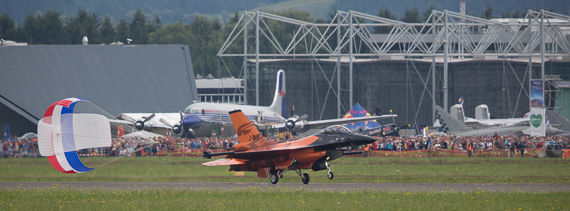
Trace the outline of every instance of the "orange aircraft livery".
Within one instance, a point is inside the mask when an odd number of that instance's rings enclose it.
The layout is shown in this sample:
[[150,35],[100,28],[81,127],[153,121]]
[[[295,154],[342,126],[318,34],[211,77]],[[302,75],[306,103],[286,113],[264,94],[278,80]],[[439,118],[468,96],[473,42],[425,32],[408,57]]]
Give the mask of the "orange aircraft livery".
[[290,142],[280,143],[268,140],[261,135],[253,123],[240,110],[236,110],[229,113],[240,143],[233,146],[232,151],[219,153],[212,153],[204,152],[203,157],[208,158],[215,156],[226,156],[225,159],[221,159],[204,163],[203,166],[213,166],[230,165],[230,171],[252,171],[257,172],[257,176],[263,178],[270,176],[270,181],[275,185],[287,170],[293,170],[300,176],[304,184],[308,184],[310,179],[309,173],[302,173],[301,169],[310,169],[314,171],[328,170],[328,178],[333,179],[334,175],[330,170],[329,162],[348,154],[359,154],[363,152],[346,152],[341,148],[370,144],[377,140],[368,136],[356,134],[344,126],[336,125],[328,127],[314,135]]

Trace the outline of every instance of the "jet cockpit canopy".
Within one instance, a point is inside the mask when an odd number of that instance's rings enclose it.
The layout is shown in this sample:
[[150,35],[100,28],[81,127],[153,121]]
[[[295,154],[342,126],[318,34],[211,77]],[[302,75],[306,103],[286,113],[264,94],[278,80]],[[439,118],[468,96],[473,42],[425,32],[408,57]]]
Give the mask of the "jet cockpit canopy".
[[346,127],[341,125],[332,125],[318,132],[320,133],[317,134],[348,134],[352,133],[352,131]]

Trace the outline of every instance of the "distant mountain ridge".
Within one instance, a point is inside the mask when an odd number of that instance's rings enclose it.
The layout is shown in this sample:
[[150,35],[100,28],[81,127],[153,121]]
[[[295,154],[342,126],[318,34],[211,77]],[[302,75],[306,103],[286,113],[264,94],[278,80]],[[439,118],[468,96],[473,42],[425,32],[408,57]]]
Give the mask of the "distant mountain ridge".
[[[447,10],[459,12],[459,0],[359,0],[355,1],[339,0],[218,0],[119,0],[52,0],[48,1],[42,0],[0,0],[0,14],[6,13],[18,23],[22,23],[25,17],[31,13],[40,12],[44,13],[48,9],[54,9],[66,17],[74,16],[78,9],[82,9],[97,13],[101,18],[108,13],[116,24],[123,16],[129,21],[137,9],[141,9],[144,13],[150,17],[160,16],[163,23],[170,23],[180,21],[187,23],[192,21],[196,15],[204,15],[210,18],[219,18],[223,22],[236,12],[261,9],[263,11],[270,11],[296,9],[309,11],[314,19],[321,18],[326,20],[330,19],[329,14],[336,9],[345,11],[352,10],[369,14],[376,15],[380,8],[391,10],[398,19],[403,18],[405,9],[411,9],[415,7],[421,12],[425,11],[432,4],[440,11]],[[522,13],[528,9],[551,9],[560,14],[568,15],[570,8],[570,0],[491,0],[487,1],[471,0],[466,0],[466,9],[468,14],[479,16],[482,10],[486,9],[489,3],[493,9],[493,17],[501,17],[502,13],[518,10]]]

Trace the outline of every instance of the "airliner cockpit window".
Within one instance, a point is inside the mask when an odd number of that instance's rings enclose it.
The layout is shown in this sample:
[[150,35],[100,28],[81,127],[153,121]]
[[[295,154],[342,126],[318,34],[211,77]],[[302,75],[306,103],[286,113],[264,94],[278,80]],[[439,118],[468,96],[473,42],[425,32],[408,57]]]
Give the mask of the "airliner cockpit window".
[[187,109],[184,111],[184,113],[189,114],[194,114],[199,113],[202,111],[199,109],[189,109],[191,108]]
[[346,127],[341,125],[332,125],[334,126],[330,126],[320,131],[319,133],[324,134],[347,134],[352,133],[352,131]]

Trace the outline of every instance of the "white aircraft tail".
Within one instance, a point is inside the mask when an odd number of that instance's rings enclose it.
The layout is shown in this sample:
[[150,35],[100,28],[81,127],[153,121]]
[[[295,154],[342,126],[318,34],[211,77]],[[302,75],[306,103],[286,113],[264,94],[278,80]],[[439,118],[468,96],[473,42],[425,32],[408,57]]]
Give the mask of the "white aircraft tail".
[[482,105],[478,105],[475,109],[475,119],[480,120],[488,120],[490,119],[490,115],[488,107],[486,104],[480,104]]
[[456,104],[450,107],[450,112],[449,112],[451,116],[452,116],[457,120],[462,123],[465,123],[465,117],[463,107],[461,104]]
[[280,114],[283,118],[287,118],[286,110],[286,91],[285,78],[285,74],[283,70],[279,70],[277,74],[277,78],[276,87],[274,98],[272,103],[269,107],[269,110],[270,109],[276,113]]
[[434,108],[436,117],[439,121],[442,126],[445,133],[449,132],[462,131],[468,130],[472,129],[466,126],[451,115],[442,108],[439,106],[435,106]]

